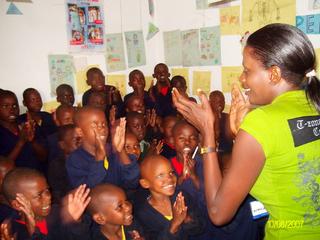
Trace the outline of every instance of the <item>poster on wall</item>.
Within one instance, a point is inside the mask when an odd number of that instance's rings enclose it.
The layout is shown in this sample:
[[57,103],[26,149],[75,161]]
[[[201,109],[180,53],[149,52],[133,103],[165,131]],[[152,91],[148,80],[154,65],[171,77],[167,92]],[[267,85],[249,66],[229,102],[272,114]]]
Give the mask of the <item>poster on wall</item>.
[[110,72],[125,70],[126,68],[124,52],[123,40],[122,33],[116,33],[114,34],[107,34],[106,37],[106,63],[107,71]]
[[199,40],[199,29],[193,29],[184,31],[181,32],[182,46],[182,60],[183,66],[199,66],[200,61]]
[[165,61],[168,66],[178,66],[182,65],[182,56],[181,35],[180,30],[175,30],[173,31],[163,32],[164,49]]
[[209,27],[201,28],[200,31],[200,64],[203,66],[216,65],[220,65],[221,63],[221,52],[220,33],[220,29],[219,25],[214,27]]
[[251,33],[260,28],[268,24],[278,22],[290,24],[295,26],[296,4],[296,0],[242,0],[242,17],[241,30],[244,34],[247,30]]
[[320,14],[311,14],[313,15],[297,16],[296,17],[296,26],[305,33],[308,34],[320,34]]
[[221,35],[236,35],[240,33],[240,6],[234,6],[230,7],[220,8],[220,21]]
[[50,84],[51,89],[50,93],[52,97],[56,95],[56,89],[59,85],[64,83],[70,85],[74,88],[74,83],[75,81],[74,76],[75,74],[75,70],[73,62],[73,57],[69,55],[50,55],[48,56]]
[[71,52],[83,52],[100,51],[104,51],[105,46],[104,27],[104,12],[103,7],[102,0],[67,0],[67,31],[69,50]]
[[128,59],[128,68],[133,67],[145,65],[146,63],[145,49],[143,35],[142,31],[131,31],[129,32],[125,32],[125,36],[126,44]]

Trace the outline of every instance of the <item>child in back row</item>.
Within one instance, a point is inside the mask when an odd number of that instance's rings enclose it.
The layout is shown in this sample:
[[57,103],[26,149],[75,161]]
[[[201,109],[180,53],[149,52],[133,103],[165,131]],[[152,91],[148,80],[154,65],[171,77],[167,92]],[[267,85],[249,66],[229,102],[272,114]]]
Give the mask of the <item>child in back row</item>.
[[60,104],[61,105],[73,106],[74,102],[75,101],[73,88],[70,85],[66,84],[60,84],[56,89],[56,99]]
[[37,139],[35,139],[35,124],[33,120],[27,119],[27,121],[20,124],[18,124],[19,108],[18,101],[15,94],[13,92],[6,90],[2,90],[0,93],[0,155],[6,157],[14,162],[15,166],[20,167],[28,167],[43,170],[42,162],[46,160],[46,151],[43,145],[39,143]]
[[137,160],[133,154],[128,156],[124,149],[125,135],[125,128],[126,122],[124,119],[120,119],[120,124],[116,126],[114,135],[112,137],[112,145],[107,143],[108,135],[108,125],[103,111],[93,107],[86,106],[78,110],[75,115],[74,122],[76,126],[76,130],[82,139],[82,143],[80,147],[70,154],[67,160],[66,165],[67,170],[71,186],[76,187],[81,184],[85,184],[89,187],[93,187],[100,183],[111,183],[122,187],[126,189],[130,188],[134,188],[138,186],[139,170]]
[[135,215],[141,223],[144,228],[145,234],[151,238],[149,239],[187,239],[202,232],[204,222],[197,211],[192,200],[187,193],[177,192],[176,189],[176,177],[169,161],[165,158],[159,155],[152,155],[147,157],[142,161],[140,166],[141,176],[140,183],[142,187],[149,190],[150,194],[135,206]]

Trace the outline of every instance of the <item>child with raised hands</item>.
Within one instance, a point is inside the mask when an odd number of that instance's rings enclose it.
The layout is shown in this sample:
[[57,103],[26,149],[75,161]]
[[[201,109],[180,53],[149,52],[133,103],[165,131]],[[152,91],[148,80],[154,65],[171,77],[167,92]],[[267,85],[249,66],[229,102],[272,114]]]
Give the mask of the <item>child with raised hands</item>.
[[185,239],[200,234],[203,230],[204,224],[197,211],[191,198],[187,193],[180,192],[176,191],[176,177],[173,169],[169,161],[165,158],[159,155],[151,155],[153,156],[148,156],[141,162],[140,167],[141,174],[140,185],[144,188],[149,190],[150,195],[144,198],[135,205],[135,215],[141,223],[147,236],[151,239]]
[[102,110],[92,107],[86,106],[75,113],[75,120],[76,129],[82,140],[81,146],[70,154],[67,160],[66,165],[67,170],[71,186],[75,187],[81,184],[87,184],[88,187],[93,187],[100,183],[111,183],[122,187],[126,189],[138,187],[139,169],[136,157],[133,154],[128,156],[124,149],[125,137],[125,127],[126,123],[125,119],[120,119],[119,125],[115,126],[114,133],[112,137],[112,145],[107,143],[108,135],[108,127],[104,112]]

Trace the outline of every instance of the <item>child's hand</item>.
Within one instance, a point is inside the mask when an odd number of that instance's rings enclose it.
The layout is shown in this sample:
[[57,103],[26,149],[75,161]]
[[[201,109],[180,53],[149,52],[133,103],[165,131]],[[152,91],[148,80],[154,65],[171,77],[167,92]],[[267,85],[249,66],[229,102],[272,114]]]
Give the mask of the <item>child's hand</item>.
[[187,215],[187,206],[185,206],[184,196],[183,196],[181,192],[177,195],[176,200],[173,206],[173,218],[171,222],[170,232],[172,233],[176,233],[181,225],[185,219]]
[[0,234],[1,240],[15,240],[17,239],[15,235],[14,237],[11,232],[11,223],[10,219],[5,219],[2,223],[0,229]]
[[135,230],[132,231],[128,233],[130,234],[130,235],[133,240],[144,240],[144,238],[140,236],[139,232]]
[[21,210],[25,216],[26,225],[28,232],[30,236],[34,233],[35,229],[35,216],[33,211],[31,205],[30,201],[22,194],[21,193],[17,193],[16,197],[16,201],[20,204],[19,210]]
[[125,118],[120,118],[120,122],[118,126],[116,126],[115,132],[113,137],[112,140],[113,145],[114,149],[118,152],[120,152],[124,149],[125,141],[125,134],[126,122]]
[[86,187],[85,183],[68,194],[63,200],[63,204],[61,212],[61,215],[64,223],[68,223],[72,222],[79,221],[80,218],[85,210],[91,199],[92,198],[88,196],[91,189],[87,188]]
[[101,138],[99,133],[97,133],[94,129],[95,139],[95,159],[98,161],[104,160],[106,155],[106,152],[105,145]]
[[147,116],[148,120],[147,118],[147,125],[150,125],[153,129],[156,125],[156,121],[157,117],[155,109],[152,109]]
[[115,105],[112,105],[112,106],[109,112],[109,122],[111,126],[114,126],[116,119],[116,109],[117,109]]
[[149,148],[148,151],[147,155],[158,155],[163,151],[162,147],[163,149],[163,141],[158,141],[155,139],[153,139],[152,143],[151,143]]
[[243,120],[245,116],[250,110],[250,104],[244,97],[240,90],[239,86],[235,84],[234,84],[232,88],[232,93],[231,91],[232,98],[230,112],[230,127],[233,134],[236,135],[239,129],[240,125]]

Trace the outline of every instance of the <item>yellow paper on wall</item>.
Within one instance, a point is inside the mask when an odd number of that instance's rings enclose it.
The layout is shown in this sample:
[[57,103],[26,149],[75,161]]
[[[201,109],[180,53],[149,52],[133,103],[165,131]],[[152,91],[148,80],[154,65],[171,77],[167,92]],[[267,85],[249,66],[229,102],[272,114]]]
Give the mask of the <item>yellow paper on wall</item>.
[[145,86],[145,90],[148,91],[151,85],[152,83],[153,85],[153,80],[155,79],[151,76],[145,76],[145,82],[146,82]]
[[108,85],[112,85],[116,87],[120,92],[122,97],[124,97],[126,94],[126,76],[124,75],[107,75],[106,80],[106,82]]
[[59,104],[56,100],[52,100],[54,101],[51,101],[43,103],[43,110],[50,113],[53,113],[60,104],[60,102]]
[[242,18],[241,29],[244,34],[247,30],[251,33],[260,28],[268,24],[277,22],[290,24],[295,26],[296,16],[296,0],[242,0]]
[[222,67],[222,92],[224,93],[231,92],[232,84],[238,82],[239,82],[239,78],[243,70],[243,67],[239,66],[234,66],[230,67]]
[[204,91],[207,95],[208,96],[210,92],[211,86],[211,72],[209,71],[194,71],[193,74],[193,82],[192,93],[193,95],[197,95],[197,89],[200,89]]
[[315,48],[316,53],[317,63],[317,69],[316,70],[317,76],[320,80],[320,48],[316,49]]
[[234,7],[229,7],[221,8],[220,11],[220,25],[221,35],[235,35],[240,33],[240,6],[232,6]]
[[86,80],[87,80],[86,73],[90,68],[95,67],[99,68],[99,65],[89,65],[84,69],[76,72],[76,78],[77,88],[77,92],[78,94],[82,94],[87,90],[91,87],[87,85]]
[[187,93],[190,94],[190,90],[189,75],[189,68],[172,68],[171,71],[171,78],[178,75],[183,76],[185,78],[187,86]]

